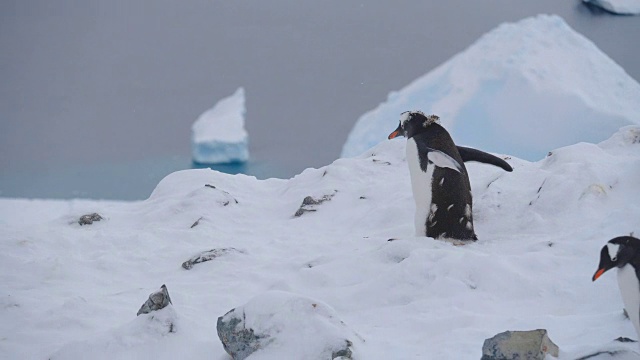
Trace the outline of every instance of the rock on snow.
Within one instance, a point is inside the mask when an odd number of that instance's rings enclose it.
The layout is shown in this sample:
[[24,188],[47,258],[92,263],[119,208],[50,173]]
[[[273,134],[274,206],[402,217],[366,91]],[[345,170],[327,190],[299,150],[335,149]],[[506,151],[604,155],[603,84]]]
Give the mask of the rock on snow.
[[597,142],[605,139],[622,126],[640,123],[640,84],[626,74],[623,69],[603,53],[590,41],[570,28],[561,17],[553,15],[540,15],[514,23],[503,24],[483,36],[467,49],[399,91],[390,94],[386,102],[360,117],[343,147],[342,156],[355,156],[384,140],[397,125],[400,113],[409,110],[418,110],[439,115],[456,143],[494,152],[513,155],[530,160],[542,159],[550,149],[583,141]]
[[221,100],[211,109],[202,114],[192,125],[192,155],[195,162],[203,164],[217,164],[247,161],[249,157],[248,144],[248,135],[244,127],[245,103],[244,88],[240,88],[231,96]]
[[583,0],[583,2],[593,4],[602,8],[610,12],[623,15],[636,15],[640,14],[640,0]]

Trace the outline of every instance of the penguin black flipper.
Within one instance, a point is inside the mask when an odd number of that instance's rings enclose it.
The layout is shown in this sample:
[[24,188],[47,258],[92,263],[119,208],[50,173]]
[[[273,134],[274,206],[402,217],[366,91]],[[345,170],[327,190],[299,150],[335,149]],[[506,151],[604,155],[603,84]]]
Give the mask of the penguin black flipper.
[[475,149],[461,146],[457,146],[458,151],[461,157],[464,162],[473,161],[494,165],[503,169],[508,172],[512,172],[513,168],[505,161],[491,154]]

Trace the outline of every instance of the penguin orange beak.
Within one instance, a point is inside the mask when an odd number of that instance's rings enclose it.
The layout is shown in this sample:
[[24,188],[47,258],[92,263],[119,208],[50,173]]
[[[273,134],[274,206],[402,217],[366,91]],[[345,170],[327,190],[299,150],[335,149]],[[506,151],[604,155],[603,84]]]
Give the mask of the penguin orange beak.
[[604,274],[607,271],[615,267],[616,267],[616,263],[611,260],[607,250],[607,246],[604,246],[601,250],[600,259],[598,269],[592,277],[592,281],[594,281]]
[[594,281],[598,279],[601,275],[605,273],[608,269],[602,268],[600,270],[599,268],[593,276],[592,281]]
[[397,129],[395,129],[390,135],[389,133],[388,139],[392,139],[398,136],[402,136],[403,135],[402,130],[402,128],[400,124]]

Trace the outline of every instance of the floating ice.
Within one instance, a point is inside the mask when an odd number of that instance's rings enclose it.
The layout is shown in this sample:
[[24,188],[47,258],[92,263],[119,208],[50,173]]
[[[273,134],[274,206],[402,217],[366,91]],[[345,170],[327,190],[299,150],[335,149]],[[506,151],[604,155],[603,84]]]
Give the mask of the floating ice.
[[401,113],[408,110],[420,110],[438,115],[457,143],[499,153],[506,153],[530,160],[540,159],[552,149],[582,141],[597,142],[605,139],[621,127],[640,122],[640,85],[590,41],[570,28],[561,17],[553,15],[539,15],[514,23],[503,24],[483,36],[467,49],[398,92],[390,94],[386,102],[360,117],[349,135],[342,152],[343,157],[355,156],[387,138],[387,134],[396,127]]
[[592,4],[600,7],[610,12],[623,15],[640,15],[640,0],[583,0],[583,2]]
[[247,161],[249,157],[248,146],[248,135],[244,127],[245,103],[244,90],[241,86],[232,96],[221,100],[211,109],[202,114],[192,125],[192,154],[194,162],[205,164],[220,164]]

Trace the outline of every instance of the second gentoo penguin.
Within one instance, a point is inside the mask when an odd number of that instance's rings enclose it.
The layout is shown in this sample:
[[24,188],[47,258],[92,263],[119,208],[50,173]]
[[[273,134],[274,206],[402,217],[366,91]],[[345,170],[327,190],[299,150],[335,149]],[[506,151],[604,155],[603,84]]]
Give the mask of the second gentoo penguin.
[[478,161],[495,165],[509,171],[513,170],[505,161],[487,153],[474,149],[456,146],[449,134],[439,123],[439,119],[436,115],[427,116],[419,111],[409,111],[401,114],[399,127],[389,135],[389,140],[401,135],[407,138],[406,150],[414,199],[416,204],[415,221],[416,235],[442,239],[469,241],[477,240],[473,225],[471,188],[464,161]]
[[621,236],[608,241],[601,251],[598,269],[591,280],[594,281],[607,271],[613,268],[617,268],[617,276],[618,284],[625,309],[639,337],[640,337],[640,239],[630,236]]

